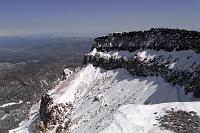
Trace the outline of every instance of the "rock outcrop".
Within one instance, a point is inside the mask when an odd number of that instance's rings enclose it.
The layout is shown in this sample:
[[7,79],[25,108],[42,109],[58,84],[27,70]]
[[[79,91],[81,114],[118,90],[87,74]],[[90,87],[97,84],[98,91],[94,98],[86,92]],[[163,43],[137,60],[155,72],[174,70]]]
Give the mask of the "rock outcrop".
[[193,111],[187,112],[188,111],[179,110],[175,111],[173,107],[171,110],[166,110],[166,115],[165,115],[161,117],[156,119],[159,121],[160,125],[160,127],[165,128],[163,129],[171,130],[175,132],[182,133],[196,133],[200,132],[200,118],[197,114],[197,113]]
[[[148,31],[129,32],[117,33],[110,34],[107,36],[96,38],[92,47],[92,50],[97,49],[96,53],[90,54],[86,54],[84,58],[84,64],[92,63],[95,66],[102,67],[106,69],[124,68],[134,75],[139,76],[156,76],[160,75],[166,80],[174,85],[184,86],[186,92],[193,92],[194,96],[200,97],[200,83],[199,85],[200,77],[200,64],[194,61],[189,68],[192,70],[184,70],[181,65],[178,69],[172,69],[170,65],[177,63],[179,59],[178,57],[171,61],[170,62],[171,55],[167,57],[163,57],[162,54],[160,56],[149,59],[146,57],[142,60],[137,56],[138,52],[137,51],[141,52],[147,50],[171,52],[177,53],[175,52],[185,51],[190,50],[194,52],[197,56],[200,51],[200,32],[174,29],[167,29],[159,28],[157,29],[152,29]],[[100,56],[103,54],[108,54],[112,51],[127,51],[134,54],[132,58],[128,58],[125,56],[108,56],[110,57]],[[186,60],[182,60],[182,64],[187,64],[189,60],[192,60],[190,55],[185,54]],[[198,60],[196,56],[194,56],[193,59]]]
[[99,37],[94,40],[94,45],[93,43],[92,49],[95,48],[100,51],[122,50],[134,51],[140,49],[148,49],[161,50],[170,51],[174,50],[174,49],[178,51],[183,50],[188,50],[190,49],[195,51],[199,53],[200,51],[200,32],[194,31],[181,30],[177,29],[157,28],[153,28],[147,31],[144,31],[126,32],[109,34],[108,36]]
[[[182,86],[185,90],[186,93],[193,92],[194,96],[200,97],[200,36],[200,32],[172,29],[164,29],[161,28],[157,29],[152,29],[148,31],[140,32],[134,32],[114,33],[107,36],[96,38],[94,41],[91,52],[85,55],[83,62],[85,65],[90,63],[97,67],[101,67],[108,70],[120,68],[124,68],[131,74],[134,76],[148,77],[146,76],[160,76],[168,82],[175,86],[176,85]],[[122,104],[133,103],[134,95],[126,96],[113,102],[116,97],[110,100],[111,105],[106,104],[102,105],[100,104],[96,105],[97,109],[79,116],[79,113],[74,119],[73,115],[82,110],[82,104],[86,102],[81,100],[83,99],[92,100],[91,103],[101,103],[101,97],[97,94],[101,91],[96,88],[96,91],[84,94],[84,87],[90,87],[90,85],[80,81],[80,86],[75,84],[75,87],[77,92],[74,94],[77,99],[74,103],[59,102],[56,104],[51,96],[47,95],[44,95],[41,100],[40,111],[40,121],[37,125],[38,132],[44,133],[52,130],[57,133],[69,132],[73,125],[85,124],[94,117],[106,110],[111,114],[120,106],[120,99]],[[169,128],[174,131],[179,130],[176,126],[177,124],[172,117],[176,117],[178,118],[184,116],[186,121],[196,115],[189,114],[185,117],[188,112],[181,111],[177,112],[169,111],[166,116],[159,118],[161,126],[167,130],[169,126],[161,122],[169,122],[164,120],[166,118],[175,124]],[[99,83],[103,83],[106,78],[111,78],[105,76],[102,81],[98,78],[92,85],[90,89],[95,86],[100,87]],[[72,72],[66,68],[63,76],[63,80],[68,79]],[[199,131],[198,126],[193,126],[192,131]],[[87,77],[80,74],[83,79],[87,79],[88,73],[86,72]],[[97,125],[96,129],[100,130],[100,125]],[[183,126],[184,130],[191,127]],[[62,86],[69,85],[67,82]],[[76,110],[76,107],[80,107],[81,109]],[[193,124],[199,124],[199,116],[198,119],[198,123]],[[95,128],[95,125],[90,127]],[[79,98],[77,94],[81,95]],[[105,109],[109,107],[110,105],[110,109]],[[124,89],[120,90],[124,92]],[[78,99],[82,96],[82,99]]]
[[64,130],[67,131],[69,126],[71,122],[70,118],[70,114],[72,109],[73,108],[71,103],[62,104],[58,104],[54,105],[53,103],[53,99],[47,94],[46,94],[41,98],[40,113],[40,121],[37,125],[36,127],[38,132],[42,132],[43,133],[53,129],[56,128],[56,133],[60,133]]

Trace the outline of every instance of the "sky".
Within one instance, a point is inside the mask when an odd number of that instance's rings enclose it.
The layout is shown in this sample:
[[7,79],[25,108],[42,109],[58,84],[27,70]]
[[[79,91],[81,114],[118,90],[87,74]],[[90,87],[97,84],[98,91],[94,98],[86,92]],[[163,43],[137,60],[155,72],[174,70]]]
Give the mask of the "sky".
[[145,30],[156,27],[177,28],[200,31],[200,0],[0,0],[0,36],[15,35],[38,34],[58,34],[79,35],[87,36],[106,33],[126,31]]

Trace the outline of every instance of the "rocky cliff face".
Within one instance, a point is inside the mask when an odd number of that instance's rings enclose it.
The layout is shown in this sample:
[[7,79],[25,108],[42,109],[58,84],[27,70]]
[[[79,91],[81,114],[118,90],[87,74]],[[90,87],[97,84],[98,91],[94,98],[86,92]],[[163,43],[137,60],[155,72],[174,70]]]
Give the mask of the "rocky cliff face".
[[56,126],[56,133],[61,133],[62,130],[68,131],[67,130],[71,122],[70,120],[70,116],[72,108],[73,108],[71,103],[69,103],[53,105],[53,100],[48,94],[44,94],[41,99],[40,110],[39,109],[40,115],[40,122],[36,125],[37,131],[38,132],[47,132],[49,130],[53,130]]
[[110,35],[96,38],[94,43],[91,49],[95,48],[100,51],[122,50],[127,50],[131,52],[136,50],[143,49],[163,50],[167,51],[178,50],[176,51],[185,50],[189,50],[189,49],[193,50],[197,52],[200,52],[200,46],[199,48],[200,40],[200,32],[194,31],[190,31],[175,29],[171,29],[159,28],[155,29],[153,28],[147,31],[126,32],[109,34]]
[[200,48],[200,32],[174,29],[165,29],[160,28],[156,29],[152,29],[148,31],[129,32],[117,33],[110,34],[107,36],[96,38],[92,47],[92,52],[84,56],[84,64],[92,63],[95,66],[102,67],[106,69],[124,68],[129,71],[132,75],[141,76],[157,76],[159,75],[169,82],[174,85],[179,85],[185,87],[185,92],[193,92],[194,96],[200,97],[200,54],[199,56]]

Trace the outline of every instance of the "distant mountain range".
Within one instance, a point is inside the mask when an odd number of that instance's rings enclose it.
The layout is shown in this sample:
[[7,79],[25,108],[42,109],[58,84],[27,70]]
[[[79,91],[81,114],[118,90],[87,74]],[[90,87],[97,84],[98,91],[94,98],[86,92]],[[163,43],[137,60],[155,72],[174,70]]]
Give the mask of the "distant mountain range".
[[10,61],[13,59],[19,61],[24,61],[26,58],[27,60],[34,59],[45,58],[52,57],[50,58],[65,57],[80,57],[84,54],[88,52],[91,43],[93,39],[91,38],[76,38],[56,37],[44,37],[46,38],[38,37],[0,37],[0,62],[3,62]]

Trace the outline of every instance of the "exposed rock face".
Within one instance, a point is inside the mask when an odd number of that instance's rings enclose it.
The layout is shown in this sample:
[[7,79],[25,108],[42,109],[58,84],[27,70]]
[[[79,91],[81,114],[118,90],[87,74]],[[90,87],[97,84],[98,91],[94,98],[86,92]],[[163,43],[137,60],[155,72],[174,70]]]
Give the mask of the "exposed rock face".
[[152,28],[151,30],[145,31],[128,32],[118,33],[108,34],[110,35],[96,38],[94,43],[91,49],[95,48],[100,51],[122,50],[134,51],[138,49],[148,49],[161,50],[171,51],[175,49],[178,50],[189,50],[189,49],[193,50],[197,52],[200,52],[200,32],[175,29],[159,28],[156,29]]
[[43,121],[44,125],[48,125],[47,124],[50,119],[50,112],[47,112],[50,110],[48,110],[51,105],[52,103],[53,105],[53,101],[51,97],[47,94],[43,95],[41,99],[40,112],[40,119]]
[[[126,32],[122,33],[114,33],[107,36],[96,38],[94,43],[91,49],[96,49],[100,52],[105,53],[111,51],[125,51],[134,52],[137,50],[156,50],[154,51],[163,50],[168,52],[171,51],[192,50],[199,54],[200,50],[200,32],[174,29],[164,29],[152,29],[148,31],[131,32],[127,33]],[[173,70],[169,67],[170,61],[161,57],[155,58],[148,60],[141,60],[136,56],[133,58],[124,58],[123,56],[118,58],[111,57],[107,58],[102,57],[97,54],[93,55],[89,54],[85,55],[83,63],[86,64],[90,63],[95,66],[102,67],[106,69],[110,69],[123,68],[127,69],[131,74],[139,76],[155,76],[159,75],[174,85],[177,84],[185,87],[186,92],[193,92],[194,96],[200,97],[200,64],[196,65],[193,71],[189,71],[181,69],[177,69]],[[162,59],[162,63],[159,63],[160,58]],[[190,56],[188,55],[187,59],[190,60]]]
[[45,132],[54,128],[56,128],[56,133],[61,133],[64,129],[66,132],[68,128],[71,123],[70,114],[72,109],[72,105],[71,103],[61,104],[54,105],[53,103],[53,99],[47,94],[43,95],[45,96],[42,96],[40,108],[40,123],[38,123],[36,127],[37,127],[38,132]]
[[171,130],[175,132],[182,133],[199,133],[200,131],[200,118],[197,114],[196,112],[192,111],[189,112],[180,110],[175,111],[172,107],[172,110],[167,110],[165,115],[157,119],[159,121],[160,125],[160,127],[165,128],[163,129]]

